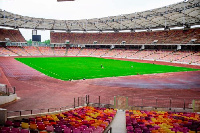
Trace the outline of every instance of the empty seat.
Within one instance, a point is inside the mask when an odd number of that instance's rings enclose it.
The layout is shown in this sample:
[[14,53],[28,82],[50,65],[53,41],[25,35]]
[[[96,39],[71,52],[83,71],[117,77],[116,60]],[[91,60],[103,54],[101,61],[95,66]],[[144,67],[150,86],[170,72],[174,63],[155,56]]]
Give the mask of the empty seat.
[[1,131],[4,131],[9,132],[10,131],[10,127],[3,127],[2,126]]
[[56,126],[54,130],[55,133],[62,133],[62,128],[58,126]]
[[37,129],[37,125],[34,123],[30,123],[30,127],[29,128],[33,130]]
[[48,132],[53,132],[54,131],[54,127],[52,125],[48,125],[47,124],[46,129]]
[[14,131],[16,133],[20,133],[20,129],[18,128],[11,128],[11,131]]
[[21,133],[29,133],[29,130],[27,129],[23,129],[22,128]]
[[13,126],[13,122],[8,120],[5,122],[5,126]]
[[14,121],[13,123],[13,127],[20,127],[21,123],[20,121]]
[[28,129],[29,127],[29,123],[23,122],[22,121],[21,126],[23,129]]
[[45,124],[38,124],[37,127],[38,125],[37,129],[41,131],[44,130],[46,130]]

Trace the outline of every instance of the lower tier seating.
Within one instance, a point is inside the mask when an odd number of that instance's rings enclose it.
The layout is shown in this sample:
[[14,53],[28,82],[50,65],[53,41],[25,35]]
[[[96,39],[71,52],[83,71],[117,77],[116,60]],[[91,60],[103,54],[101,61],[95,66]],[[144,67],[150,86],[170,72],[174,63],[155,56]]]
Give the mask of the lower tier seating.
[[155,111],[146,111],[132,110],[128,110],[130,111],[126,111],[126,125],[127,133],[199,133],[200,131],[200,115],[196,113],[178,112]]
[[19,133],[19,132],[23,133],[27,133],[31,132],[36,133],[46,133],[50,132],[61,133],[100,133],[104,132],[104,131],[112,121],[117,111],[113,109],[100,108],[90,107],[83,107],[79,108],[61,113],[52,114],[50,115],[46,114],[41,116],[31,117],[27,119],[18,120],[10,121],[6,121],[5,125],[0,128],[0,133]]

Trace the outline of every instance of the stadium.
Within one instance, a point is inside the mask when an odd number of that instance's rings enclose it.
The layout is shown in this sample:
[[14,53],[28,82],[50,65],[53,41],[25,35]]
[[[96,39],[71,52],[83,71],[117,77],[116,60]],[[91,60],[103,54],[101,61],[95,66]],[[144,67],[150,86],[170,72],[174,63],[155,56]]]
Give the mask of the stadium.
[[[200,4],[198,0],[185,0],[152,9],[150,7],[144,11],[110,16],[109,11],[101,12],[107,16],[93,17],[86,17],[75,19],[70,14],[68,19],[64,17],[57,12],[55,18],[41,17],[46,12],[41,12],[35,16],[31,15],[29,16],[6,10],[0,8],[0,133],[46,133],[50,132],[61,133],[105,133],[109,132],[118,133],[200,133],[200,127],[200,27]],[[78,7],[79,0],[72,1],[58,0],[53,4],[59,8],[74,4],[74,8]],[[42,42],[42,38],[46,35],[40,35],[43,31],[48,32],[50,43]],[[32,31],[27,36],[26,30]],[[31,35],[31,43],[27,42]],[[15,1],[11,0],[8,3]]]

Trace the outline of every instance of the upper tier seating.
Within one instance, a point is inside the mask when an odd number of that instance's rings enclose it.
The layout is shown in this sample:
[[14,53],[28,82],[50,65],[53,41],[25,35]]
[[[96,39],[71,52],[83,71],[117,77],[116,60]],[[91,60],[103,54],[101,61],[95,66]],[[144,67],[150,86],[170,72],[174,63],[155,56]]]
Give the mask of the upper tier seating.
[[69,40],[71,44],[93,44],[94,41],[97,41],[97,44],[119,44],[123,41],[126,41],[126,44],[151,44],[156,40],[157,40],[156,44],[188,44],[191,40],[192,39],[197,39],[195,43],[200,43],[200,28],[195,28],[197,29],[181,30],[159,31],[147,32],[132,32],[126,33],[122,32],[118,33],[74,33],[54,32],[50,32],[51,42],[52,43],[62,43],[62,44],[66,42],[66,40]]
[[26,42],[24,38],[19,30],[4,29],[0,29],[0,41],[5,42],[6,42],[5,38],[9,38],[11,42]]

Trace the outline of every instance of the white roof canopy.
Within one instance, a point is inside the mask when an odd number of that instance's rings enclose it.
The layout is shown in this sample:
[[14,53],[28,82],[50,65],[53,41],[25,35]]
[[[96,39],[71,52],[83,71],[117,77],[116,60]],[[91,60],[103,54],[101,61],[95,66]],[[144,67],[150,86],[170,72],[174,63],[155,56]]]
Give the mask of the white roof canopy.
[[116,16],[112,16],[101,18],[88,19],[78,20],[59,20],[40,18],[29,17],[11,13],[0,9],[0,26],[12,27],[15,28],[21,28],[49,30],[53,30],[76,31],[109,31],[132,30],[141,30],[146,29],[163,28],[185,26],[200,25],[200,4],[199,0],[188,0],[186,3],[186,1],[164,7],[146,11]]

